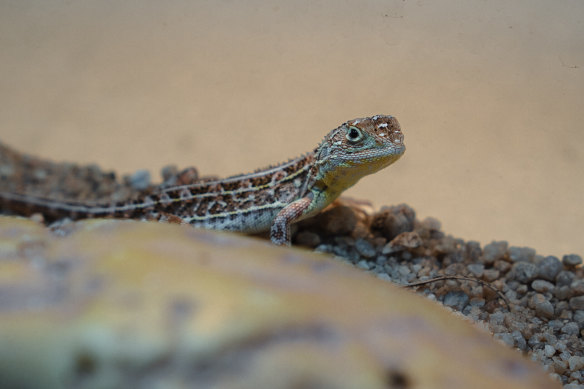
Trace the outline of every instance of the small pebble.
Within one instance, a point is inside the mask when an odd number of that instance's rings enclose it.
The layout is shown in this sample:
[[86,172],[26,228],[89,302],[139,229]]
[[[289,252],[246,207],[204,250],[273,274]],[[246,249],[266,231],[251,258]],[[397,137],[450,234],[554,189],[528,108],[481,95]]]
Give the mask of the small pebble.
[[516,330],[511,333],[511,334],[514,340],[515,347],[516,347],[524,352],[527,348],[527,344],[525,339],[521,333],[521,332]]
[[500,339],[504,343],[510,347],[514,347],[515,343],[513,337],[510,333],[497,333],[493,336],[495,336],[495,338]]
[[579,265],[582,264],[582,259],[579,255],[575,254],[571,254],[567,255],[564,255],[562,259],[562,263],[566,266],[570,267],[574,267]]
[[503,258],[507,251],[508,243],[505,241],[493,241],[485,246],[483,250],[483,254],[481,257],[481,261],[485,264],[492,264],[497,260]]
[[467,264],[467,268],[472,274],[472,275],[478,278],[480,278],[483,276],[484,270],[484,264],[480,263],[473,263],[468,265]]
[[470,300],[468,295],[461,291],[451,291],[446,294],[443,301],[444,305],[448,306],[457,310],[462,311],[466,306]]
[[472,263],[477,262],[482,254],[482,249],[481,251],[480,243],[475,241],[468,241],[465,246],[466,250],[466,255],[469,261],[474,262]]
[[572,309],[577,310],[584,310],[584,296],[576,296],[578,297],[573,297],[569,300],[569,304]]
[[132,187],[137,190],[144,190],[149,187],[151,178],[148,170],[139,170],[129,176],[129,182]]
[[554,308],[550,301],[546,300],[540,293],[535,296],[536,301],[534,301],[534,309],[537,316],[548,319],[552,318],[554,315]]
[[516,262],[512,267],[509,276],[510,279],[514,279],[522,283],[527,283],[534,279],[537,276],[538,270],[535,264],[527,262]]
[[573,282],[570,286],[571,296],[575,296],[584,295],[584,280],[578,280]]
[[526,261],[524,262],[532,261],[535,256],[536,251],[532,248],[528,247],[519,247],[513,246],[508,249],[508,255],[512,262]]
[[557,357],[553,357],[552,360],[553,360],[552,365],[554,369],[555,372],[561,375],[563,375],[566,370],[568,366],[567,362],[564,361]]
[[490,282],[494,281],[500,277],[500,273],[498,270],[494,269],[485,269],[483,273],[483,277],[485,281]]
[[537,264],[538,272],[538,278],[550,281],[554,282],[557,275],[562,269],[562,264],[558,258],[553,256],[547,256]]
[[573,316],[573,320],[581,327],[579,328],[584,328],[584,310],[576,310]]
[[562,270],[556,277],[556,285],[559,286],[569,286],[573,281],[575,277],[574,273],[570,271],[568,271]]
[[568,335],[577,335],[579,332],[579,325],[573,322],[570,322],[566,324],[561,328],[561,332]]
[[355,245],[356,250],[358,251],[360,255],[366,258],[372,258],[376,255],[376,251],[374,247],[367,241],[361,238],[356,240]]
[[497,260],[494,264],[494,268],[502,273],[506,273],[511,269],[511,265],[509,262],[502,260]]
[[531,287],[536,291],[542,293],[546,293],[554,290],[555,286],[555,285],[547,281],[539,279],[535,279],[531,284]]
[[584,368],[584,357],[580,356],[571,356],[568,360],[568,364],[571,370],[580,370]]
[[568,384],[563,386],[563,389],[584,389],[584,385],[583,385],[576,383],[570,383]]
[[552,357],[555,353],[556,351],[554,347],[548,344],[547,343],[544,347],[544,354],[548,357]]
[[562,287],[557,287],[554,289],[554,293],[555,297],[559,300],[566,300],[570,297],[571,293],[569,286],[560,286]]
[[176,165],[168,165],[164,167],[163,167],[160,172],[163,182],[170,185],[174,183],[170,181],[176,177],[178,173],[178,169]]

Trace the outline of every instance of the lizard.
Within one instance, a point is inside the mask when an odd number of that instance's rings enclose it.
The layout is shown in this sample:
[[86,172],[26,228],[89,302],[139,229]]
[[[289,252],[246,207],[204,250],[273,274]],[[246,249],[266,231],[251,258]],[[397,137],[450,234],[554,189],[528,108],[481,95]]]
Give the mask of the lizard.
[[371,117],[349,120],[328,133],[314,150],[294,159],[246,174],[237,175],[222,179],[202,179],[183,185],[166,187],[162,185],[129,200],[91,203],[52,199],[0,190],[0,208],[24,215],[39,213],[48,218],[60,219],[67,218],[74,220],[90,218],[128,218],[176,222],[201,228],[256,233],[270,230],[270,240],[277,245],[291,245],[291,224],[315,215],[336,199],[343,191],[352,186],[363,177],[381,170],[398,160],[406,151],[399,123],[395,117],[386,115],[376,115]]

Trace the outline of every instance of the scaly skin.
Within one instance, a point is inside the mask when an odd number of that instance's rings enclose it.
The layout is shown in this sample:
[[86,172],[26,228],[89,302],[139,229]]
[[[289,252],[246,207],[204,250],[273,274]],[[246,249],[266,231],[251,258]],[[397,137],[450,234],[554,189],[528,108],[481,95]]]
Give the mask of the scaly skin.
[[92,204],[50,199],[0,191],[0,208],[23,214],[39,212],[51,219],[69,218],[76,219],[105,217],[142,219],[178,222],[204,228],[253,233],[270,230],[271,241],[278,245],[290,245],[290,224],[315,215],[338,197],[343,191],[352,186],[361,178],[384,168],[399,159],[405,150],[403,138],[398,121],[392,116],[377,115],[372,117],[351,120],[332,130],[314,150],[296,159],[250,173],[217,180],[199,180],[187,185],[168,187],[162,186],[133,200],[110,204]]

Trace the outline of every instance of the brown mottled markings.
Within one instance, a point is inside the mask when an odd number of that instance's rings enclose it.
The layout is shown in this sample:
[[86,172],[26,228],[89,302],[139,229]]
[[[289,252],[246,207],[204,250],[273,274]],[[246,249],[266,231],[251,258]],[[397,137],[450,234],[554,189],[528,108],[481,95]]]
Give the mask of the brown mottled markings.
[[370,174],[389,165],[399,158],[405,149],[399,125],[392,116],[375,116],[370,118],[355,119],[344,123],[329,133],[313,151],[298,158],[246,174],[237,175],[220,180],[208,177],[200,178],[194,168],[178,174],[176,182],[181,184],[173,187],[162,185],[132,200],[114,203],[82,203],[71,201],[62,201],[23,194],[0,192],[0,205],[11,211],[27,215],[38,211],[46,216],[46,220],[70,217],[74,219],[96,217],[128,217],[140,219],[168,220],[174,215],[173,220],[206,228],[236,230],[246,232],[257,232],[271,229],[271,239],[276,245],[290,242],[290,225],[321,210],[364,175]]

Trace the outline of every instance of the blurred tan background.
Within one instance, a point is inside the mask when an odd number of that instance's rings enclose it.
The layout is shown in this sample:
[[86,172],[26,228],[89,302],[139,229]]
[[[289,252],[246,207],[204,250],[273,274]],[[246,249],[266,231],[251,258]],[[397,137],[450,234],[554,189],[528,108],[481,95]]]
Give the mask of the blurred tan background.
[[403,126],[407,148],[405,156],[391,167],[363,180],[346,195],[370,200],[377,206],[406,202],[416,209],[419,217],[435,216],[442,221],[445,232],[486,243],[494,239],[535,247],[540,255],[584,254],[584,18],[584,1],[507,0],[273,1],[164,1],[138,0],[114,1],[4,0],[0,2],[0,140],[26,152],[58,160],[92,163],[125,173],[146,167],[158,181],[160,168],[170,162],[183,167],[194,165],[204,174],[231,175],[287,159],[312,149],[328,131],[347,119],[380,113],[396,115]]

